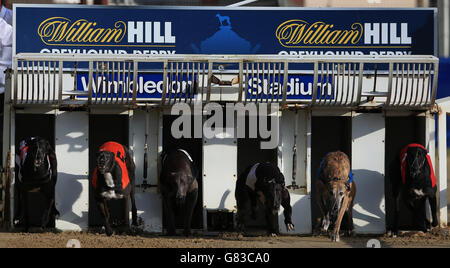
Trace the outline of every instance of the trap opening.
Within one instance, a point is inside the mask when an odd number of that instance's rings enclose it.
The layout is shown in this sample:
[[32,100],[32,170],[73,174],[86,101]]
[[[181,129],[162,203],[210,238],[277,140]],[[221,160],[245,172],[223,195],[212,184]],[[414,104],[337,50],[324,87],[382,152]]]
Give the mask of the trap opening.
[[[320,163],[324,156],[330,152],[339,151],[346,153],[351,161],[351,136],[352,132],[351,123],[351,117],[343,116],[313,116],[311,129],[312,133],[311,144],[311,198],[312,228],[320,227],[320,222],[318,221],[322,215],[317,204],[316,183],[319,171]],[[341,229],[346,228],[343,225]]]
[[[193,160],[198,173],[197,181],[198,183],[198,194],[197,203],[193,211],[191,229],[203,229],[203,195],[202,197],[203,189],[202,170],[203,164],[202,162],[203,148],[202,138],[183,138],[177,139],[172,136],[171,131],[171,126],[174,120],[175,120],[180,116],[174,115],[163,115],[163,151],[178,149],[182,149],[189,153]],[[175,220],[176,228],[180,229],[184,228],[184,211],[178,208],[175,214]],[[167,226],[164,208],[163,210],[163,228],[166,230]],[[192,132],[190,137],[194,137],[194,128],[191,127]],[[190,122],[194,122],[194,117],[193,115]]]
[[[426,140],[425,133],[426,117],[422,116],[403,116],[401,117],[386,117],[386,131],[385,164],[386,175],[385,180],[386,223],[388,231],[392,225],[393,227],[394,215],[394,198],[392,190],[391,179],[401,179],[392,177],[397,177],[395,171],[400,171],[400,151],[407,145],[413,143],[417,143],[425,145]],[[402,200],[400,207],[399,229],[404,230],[414,230],[413,214],[407,209],[403,201]]]
[[[258,133],[258,138],[242,138],[238,139],[238,147],[237,166],[238,176],[245,172],[247,168],[261,162],[268,162],[275,166],[278,166],[278,159],[277,148],[271,149],[261,149],[261,142],[270,140],[268,139],[262,139]],[[258,230],[264,229],[265,231],[267,225],[265,215],[264,206],[258,199],[257,203],[256,218],[252,219],[251,216],[247,224],[247,228]],[[253,118],[250,116],[245,116],[245,137],[250,137],[249,130],[250,120],[256,120],[258,129],[259,129],[259,118]],[[271,131],[272,127],[269,115],[266,120],[268,130]]]
[[[38,136],[47,140],[55,151],[55,115],[39,114],[16,114],[15,121],[15,148],[18,149],[21,141],[27,138]],[[45,208],[45,198],[40,192],[27,192],[28,201],[27,203],[29,215],[29,223],[30,227],[41,227],[41,218]],[[16,186],[14,192],[14,218],[20,218],[19,214],[20,202],[20,194]],[[47,228],[55,228],[55,218],[51,217],[47,226]],[[16,172],[15,177],[16,181],[18,181],[18,175]]]
[[[97,207],[94,196],[94,190],[92,184],[92,178],[96,163],[96,153],[102,144],[109,141],[113,141],[121,144],[125,146],[129,146],[129,135],[128,131],[129,127],[129,119],[128,115],[105,115],[89,114],[89,121],[89,186],[89,227],[98,227],[103,225],[101,215]],[[112,200],[108,201],[108,206],[110,213],[110,221],[113,226],[123,226],[128,220],[129,210],[130,205],[123,199],[119,200]]]

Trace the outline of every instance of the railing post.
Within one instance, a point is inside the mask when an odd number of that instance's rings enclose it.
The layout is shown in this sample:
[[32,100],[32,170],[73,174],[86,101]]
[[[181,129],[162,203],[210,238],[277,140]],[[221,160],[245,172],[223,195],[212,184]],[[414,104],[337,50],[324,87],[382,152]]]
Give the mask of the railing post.
[[165,103],[168,87],[167,83],[168,69],[168,61],[166,60],[165,59],[163,69],[164,67],[163,74],[163,82],[162,95],[160,104],[162,107]]
[[[93,61],[89,61],[89,69],[88,86],[88,105],[91,105],[92,101],[93,87]],[[75,79],[77,79],[76,76]]]
[[283,81],[283,97],[282,102],[281,109],[284,109],[286,105],[287,93],[288,74],[289,70],[288,69],[288,61],[284,61],[284,71],[283,76],[284,74]]
[[358,63],[360,64],[359,68],[358,85],[357,101],[357,106],[359,106],[361,102],[362,88],[363,81],[364,67],[364,63],[362,62]]
[[58,79],[58,106],[60,107],[62,102],[62,98],[63,84],[63,62],[61,59],[59,62]]
[[314,78],[313,83],[312,100],[311,105],[312,107],[315,103],[317,98],[318,82],[318,70],[319,62],[317,61],[315,62],[314,63]]
[[[14,92],[13,94],[14,98],[13,103],[16,104],[17,104],[18,91],[18,62],[17,58],[14,58],[13,62],[13,66],[14,78],[12,83]],[[8,87],[5,87],[5,100],[7,100],[6,95],[7,97],[6,89],[7,91]],[[9,96],[11,96],[11,92],[9,92]],[[11,98],[9,98],[8,101],[11,101]],[[24,87],[23,83],[22,85],[22,89]],[[23,75],[23,69],[22,71],[22,77]]]
[[208,61],[208,77],[207,94],[206,103],[208,103],[210,102],[211,86],[212,82],[213,68],[213,63],[212,61]]
[[239,63],[239,93],[238,102],[240,103],[242,102],[242,98],[243,94],[246,94],[242,91],[244,90],[243,87],[243,60],[241,59]]
[[138,63],[135,59],[133,62],[133,90],[132,101],[132,105],[135,106],[136,104],[136,99],[138,88]]
[[439,66],[439,62],[440,61],[436,60],[434,62],[434,75],[433,84],[432,93],[432,97],[430,101],[430,106],[433,106],[435,103],[437,92],[438,80]]
[[395,63],[391,62],[389,64],[389,70],[388,87],[388,92],[387,99],[385,104],[386,106],[390,106],[391,98],[392,94],[393,82],[393,72],[394,64]]

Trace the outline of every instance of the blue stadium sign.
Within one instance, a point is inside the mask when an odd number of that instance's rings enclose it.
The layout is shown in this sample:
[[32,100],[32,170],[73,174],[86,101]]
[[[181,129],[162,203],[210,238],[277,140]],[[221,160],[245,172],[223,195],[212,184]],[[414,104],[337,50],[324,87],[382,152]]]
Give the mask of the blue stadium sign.
[[411,54],[436,55],[437,51],[436,9],[314,9],[292,8],[241,8],[137,7],[118,7],[63,5],[15,5],[15,52],[114,54],[256,54],[325,55],[407,55]]

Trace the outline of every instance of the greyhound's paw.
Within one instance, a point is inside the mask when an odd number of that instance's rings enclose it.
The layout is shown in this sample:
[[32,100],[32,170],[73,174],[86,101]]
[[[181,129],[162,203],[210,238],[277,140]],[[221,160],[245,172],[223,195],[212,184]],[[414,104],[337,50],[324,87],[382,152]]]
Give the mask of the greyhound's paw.
[[333,232],[332,237],[332,242],[340,242],[340,238],[339,234],[334,234]]
[[105,232],[108,237],[112,236],[114,232],[113,232],[112,228],[108,227],[106,227],[105,230]]
[[279,236],[275,233],[269,233],[269,235],[267,236],[271,237],[275,237]]
[[238,232],[243,233],[244,233],[245,229],[245,225],[241,223],[240,222],[237,226],[237,228]]
[[439,222],[437,221],[432,221],[431,225],[434,229],[435,228],[439,226]]
[[289,233],[289,231],[294,231],[295,229],[293,224],[292,223],[288,223],[287,225],[286,223],[286,229]]
[[398,236],[398,231],[392,231],[390,235],[391,238],[397,238]]
[[59,219],[60,217],[60,213],[56,208],[54,212],[54,214],[53,212],[55,219]]

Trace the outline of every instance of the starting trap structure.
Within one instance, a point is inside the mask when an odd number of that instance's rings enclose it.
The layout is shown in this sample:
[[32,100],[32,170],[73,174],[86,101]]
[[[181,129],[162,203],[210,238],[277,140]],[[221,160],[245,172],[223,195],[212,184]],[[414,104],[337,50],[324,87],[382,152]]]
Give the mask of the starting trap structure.
[[[442,225],[447,223],[446,184],[445,120],[440,116],[450,111],[446,101],[436,103],[438,58],[431,56],[384,57],[380,56],[344,56],[320,57],[265,55],[175,55],[168,56],[118,55],[111,56],[85,55],[19,54],[14,57],[13,69],[8,77],[5,106],[3,163],[9,177],[9,205],[14,212],[14,161],[19,129],[18,120],[28,116],[33,119],[21,124],[39,128],[38,115],[52,117],[50,127],[46,127],[54,143],[58,161],[58,182],[56,188],[56,204],[61,216],[55,223],[56,228],[63,230],[84,230],[95,224],[94,205],[90,198],[90,172],[93,168],[93,155],[102,141],[109,138],[130,146],[136,163],[137,207],[143,230],[154,232],[163,232],[162,205],[158,190],[159,155],[165,147],[187,145],[200,170],[199,204],[193,220],[199,222],[194,228],[210,231],[229,225],[236,211],[235,184],[240,172],[248,165],[258,160],[276,163],[283,173],[291,196],[295,233],[311,234],[318,213],[315,203],[315,182],[320,161],[327,152],[341,150],[349,154],[357,188],[357,193],[353,212],[356,232],[362,234],[385,234],[389,219],[389,189],[386,168],[406,142],[420,142],[426,146],[438,171],[440,200],[440,218]],[[269,112],[268,118],[277,117],[271,127],[279,131],[278,146],[271,150],[263,150],[251,144],[260,144],[221,133],[211,137],[200,136],[200,142],[184,139],[181,143],[167,136],[169,124],[165,121],[175,103],[200,108],[202,126],[207,117],[204,110],[210,103],[251,105],[278,104],[279,110]],[[435,160],[435,114],[439,115],[439,161]],[[286,232],[281,208],[279,220],[281,232]]]

